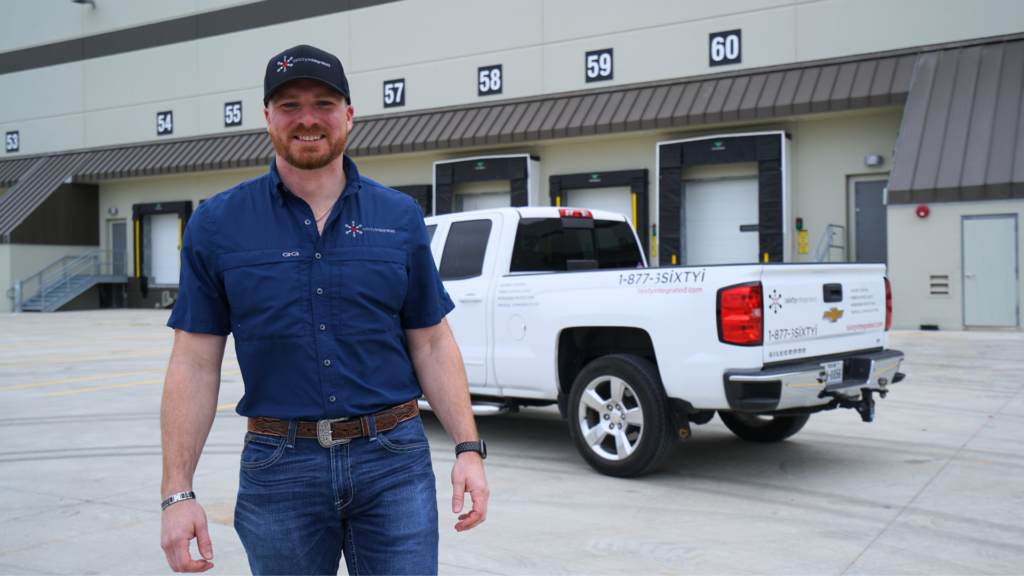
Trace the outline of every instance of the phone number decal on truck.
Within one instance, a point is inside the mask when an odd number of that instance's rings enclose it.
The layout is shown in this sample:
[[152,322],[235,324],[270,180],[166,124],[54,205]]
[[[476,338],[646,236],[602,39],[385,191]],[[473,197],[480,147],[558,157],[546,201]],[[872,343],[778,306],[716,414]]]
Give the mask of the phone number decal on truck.
[[694,271],[685,270],[681,271],[656,272],[652,273],[646,272],[640,273],[620,274],[618,285],[641,285],[648,284],[652,285],[667,284],[677,284],[695,282],[703,282],[705,278],[705,274],[706,270]]
[[805,338],[817,336],[818,331],[817,326],[801,326],[803,327],[786,328],[766,331],[769,340],[788,340]]

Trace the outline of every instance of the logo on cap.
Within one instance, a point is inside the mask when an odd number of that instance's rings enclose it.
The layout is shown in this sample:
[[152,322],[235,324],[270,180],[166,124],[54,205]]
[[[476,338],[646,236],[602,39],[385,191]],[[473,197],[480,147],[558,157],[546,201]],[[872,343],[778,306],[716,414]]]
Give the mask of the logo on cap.
[[284,72],[290,67],[294,66],[293,62],[293,57],[284,56],[283,61],[276,62],[279,66],[276,72]]

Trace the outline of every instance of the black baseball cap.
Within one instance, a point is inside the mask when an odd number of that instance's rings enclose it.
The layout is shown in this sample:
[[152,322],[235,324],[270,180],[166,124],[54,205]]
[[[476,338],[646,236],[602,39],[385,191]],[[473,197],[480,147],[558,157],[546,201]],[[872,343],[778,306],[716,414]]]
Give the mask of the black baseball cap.
[[294,80],[303,79],[312,79],[326,84],[341,93],[351,105],[351,100],[348,82],[340,60],[330,53],[308,45],[299,45],[285,51],[270,59],[267,66],[264,83],[264,105],[266,106],[270,98],[280,87]]

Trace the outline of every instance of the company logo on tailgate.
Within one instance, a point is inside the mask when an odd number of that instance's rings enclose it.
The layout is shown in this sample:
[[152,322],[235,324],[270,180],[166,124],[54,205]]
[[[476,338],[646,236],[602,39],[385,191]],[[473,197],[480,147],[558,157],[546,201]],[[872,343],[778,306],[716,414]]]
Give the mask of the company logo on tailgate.
[[839,319],[843,317],[843,311],[834,307],[827,311],[823,315],[823,319],[828,319],[831,323],[835,323]]

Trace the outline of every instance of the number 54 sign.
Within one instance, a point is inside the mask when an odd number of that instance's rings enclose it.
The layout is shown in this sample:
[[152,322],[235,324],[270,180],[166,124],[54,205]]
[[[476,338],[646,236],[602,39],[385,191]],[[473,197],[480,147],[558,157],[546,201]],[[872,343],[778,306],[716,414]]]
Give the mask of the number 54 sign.
[[734,30],[709,34],[710,66],[717,66],[741,63],[741,30]]

